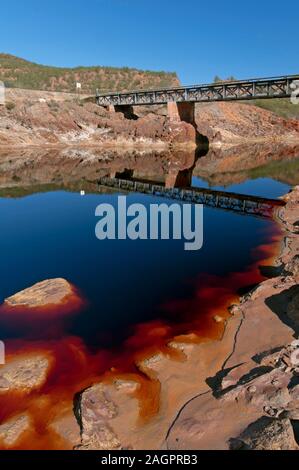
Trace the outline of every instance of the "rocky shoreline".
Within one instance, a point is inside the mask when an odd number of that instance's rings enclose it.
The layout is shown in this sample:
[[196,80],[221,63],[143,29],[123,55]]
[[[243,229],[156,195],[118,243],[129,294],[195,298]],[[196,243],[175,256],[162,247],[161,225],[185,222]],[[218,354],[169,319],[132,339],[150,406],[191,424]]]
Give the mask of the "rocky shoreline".
[[[293,339],[298,336],[298,284],[299,276],[298,261],[299,239],[296,226],[299,214],[299,186],[285,197],[287,204],[279,213],[278,218],[283,227],[284,244],[278,262],[281,271],[278,277],[268,279],[230,308],[231,318],[227,321],[222,339],[216,346],[214,341],[196,343],[194,336],[176,338],[167,345],[184,354],[184,361],[174,361],[170,354],[160,353],[139,362],[138,367],[151,379],[159,382],[160,394],[159,412],[147,422],[140,424],[135,392],[138,382],[112,378],[109,382],[103,381],[82,392],[76,402],[77,418],[81,428],[81,444],[76,448],[103,449],[129,448],[136,449],[166,448],[171,450],[188,449],[299,449],[294,434],[294,420],[298,419],[299,370],[298,366],[299,342]],[[282,301],[281,308],[287,311],[277,314],[276,299],[283,298],[291,289],[295,290],[286,301]],[[288,325],[290,319],[292,327]]]
[[76,146],[91,147],[146,148],[150,146],[154,148],[175,148],[196,147],[197,143],[209,142],[212,147],[230,146],[245,143],[285,142],[294,145],[299,142],[299,124],[297,119],[285,119],[271,112],[256,106],[239,103],[222,102],[216,103],[204,103],[196,105],[195,122],[191,124],[182,120],[175,120],[170,117],[165,106],[135,107],[131,116],[126,116],[121,112],[112,112],[94,103],[94,99],[85,97],[81,99],[71,94],[48,92],[31,92],[27,90],[8,89],[6,93],[6,104],[0,107],[0,148],[23,149],[28,147],[61,148]]
[[[297,225],[299,217],[299,187],[297,186],[284,198],[287,204],[277,215],[280,224],[283,228],[283,244],[282,251],[275,263],[280,270],[280,276],[265,280],[251,292],[240,299],[240,303],[232,306],[233,322],[238,321],[235,330],[232,350],[219,371],[207,381],[210,385],[210,390],[188,402],[177,416],[168,434],[167,445],[169,449],[270,449],[277,450],[298,449],[298,433],[295,438],[296,421],[299,417],[299,341],[293,338],[298,338],[299,326],[299,295],[299,239]],[[225,331],[224,337],[229,335],[229,331]]]

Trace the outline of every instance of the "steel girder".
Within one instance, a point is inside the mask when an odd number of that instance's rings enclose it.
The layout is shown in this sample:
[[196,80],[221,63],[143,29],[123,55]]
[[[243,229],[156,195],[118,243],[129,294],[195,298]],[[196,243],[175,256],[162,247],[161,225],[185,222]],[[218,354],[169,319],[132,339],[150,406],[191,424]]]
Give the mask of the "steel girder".
[[171,101],[178,102],[197,102],[224,101],[243,100],[273,98],[286,98],[291,96],[292,90],[291,84],[295,81],[299,81],[299,75],[291,75],[281,77],[254,79],[240,81],[226,82],[220,82],[204,85],[199,85],[166,89],[132,91],[134,92],[102,94],[97,93],[96,98],[98,104],[103,106],[114,105],[145,105],[164,104]]

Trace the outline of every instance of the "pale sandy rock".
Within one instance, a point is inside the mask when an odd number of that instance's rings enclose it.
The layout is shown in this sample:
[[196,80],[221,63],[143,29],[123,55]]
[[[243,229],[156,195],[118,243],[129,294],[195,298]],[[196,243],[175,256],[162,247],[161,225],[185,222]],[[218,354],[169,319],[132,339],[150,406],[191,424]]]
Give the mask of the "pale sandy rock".
[[294,436],[293,428],[289,419],[278,420],[265,417],[261,417],[261,418],[248,426],[248,427],[239,437],[230,439],[230,448],[233,450],[297,450],[299,449]]
[[298,366],[299,364],[299,349],[297,349],[293,351],[290,356],[290,361],[292,366]]
[[7,447],[13,447],[22,436],[30,427],[30,418],[28,414],[22,414],[17,416],[16,416],[1,424],[0,425],[0,441]]
[[77,412],[81,425],[81,444],[76,448],[83,450],[83,449],[104,450],[111,450],[120,448],[120,442],[115,432],[110,424],[110,420],[116,416],[118,412],[116,404],[111,399],[105,387],[101,384],[97,384],[82,392],[82,393],[77,404]]
[[180,351],[186,355],[188,355],[187,356],[191,354],[194,348],[194,345],[191,343],[186,342],[182,341],[174,340],[175,341],[171,341],[168,343],[168,347],[174,348],[176,350]]
[[67,445],[71,448],[79,445],[81,441],[80,428],[78,423],[73,413],[69,412],[61,416],[56,417],[54,421],[50,425],[49,427],[54,430],[56,434],[57,434],[65,440]]
[[96,430],[93,434],[88,437],[88,439],[84,438],[81,445],[76,447],[77,450],[118,450],[121,448],[121,444],[116,435],[109,426],[104,424],[98,423]]
[[33,355],[22,355],[8,361],[5,365],[0,367],[0,393],[15,390],[31,391],[32,390],[38,388],[43,385],[46,380],[51,361],[49,356],[41,353]]
[[290,392],[290,401],[287,408],[286,412],[286,416],[291,419],[295,420],[299,420],[299,385],[295,385],[294,387],[290,389],[289,394]]
[[221,400],[222,404],[225,404],[225,402],[234,400],[239,401],[243,400],[245,402],[259,409],[261,413],[267,408],[272,408],[277,410],[286,408],[290,400],[289,392],[287,387],[290,382],[292,375],[291,373],[287,373],[279,369],[273,369],[273,370],[260,376],[253,380],[243,385],[239,385],[232,390],[226,393]]
[[166,356],[161,353],[157,353],[138,362],[138,367],[140,370],[144,370],[146,371],[147,369],[152,370],[156,370],[160,368],[162,366],[163,368],[163,363]]
[[19,307],[24,306],[28,308],[43,307],[49,305],[59,305],[69,296],[73,295],[73,287],[64,279],[58,278],[56,279],[51,279],[42,281],[13,295],[5,300],[5,304],[10,307]]
[[263,137],[267,136],[272,139],[272,144],[280,139],[285,141],[290,137],[294,137],[297,141],[297,137],[299,125],[297,120],[286,120],[269,111],[254,106],[241,103],[217,102],[212,103],[201,103],[197,105],[195,114],[199,132],[207,136],[212,144],[215,142],[230,143],[236,144],[243,141],[260,141]]
[[221,323],[225,321],[226,320],[222,317],[218,315],[215,315],[213,318],[213,320],[217,323]]
[[135,392],[139,387],[139,385],[136,381],[130,380],[120,379],[118,379],[114,381],[114,384],[117,390],[121,390],[131,393]]
[[[247,427],[262,416],[267,414],[271,418],[277,418],[285,416],[295,416],[297,403],[295,393],[292,395],[288,388],[293,374],[279,369],[273,370],[237,386],[233,386],[231,390],[223,393],[219,398],[214,397],[212,393],[204,394],[197,397],[186,406],[174,427],[167,441],[169,449],[205,449],[209,450],[222,449],[227,449],[231,443],[230,438],[234,436],[240,436]],[[256,373],[254,368],[252,374]]]
[[290,273],[294,276],[298,276],[299,274],[299,255],[296,255],[285,265],[284,270],[286,273]]
[[229,314],[230,313],[232,315],[240,314],[241,308],[240,310],[240,306],[236,304],[233,304],[228,307]]

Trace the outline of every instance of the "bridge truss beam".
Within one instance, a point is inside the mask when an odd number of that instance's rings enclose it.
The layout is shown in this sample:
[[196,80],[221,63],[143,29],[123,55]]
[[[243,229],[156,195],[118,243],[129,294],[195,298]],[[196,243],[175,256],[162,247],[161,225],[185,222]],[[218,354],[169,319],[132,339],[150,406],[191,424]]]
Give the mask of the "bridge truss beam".
[[135,179],[126,179],[103,177],[98,180],[99,185],[127,192],[137,192],[145,194],[153,195],[179,201],[206,205],[211,207],[223,209],[249,215],[267,218],[272,218],[274,209],[285,205],[284,201],[233,193],[194,187],[186,188],[167,188],[161,184],[155,183],[156,184],[149,183]]
[[96,99],[98,104],[103,106],[144,105],[165,104],[169,102],[195,102],[228,101],[257,99],[284,98],[290,97],[293,90],[291,85],[295,81],[299,81],[299,75],[291,75],[271,78],[252,79],[240,81],[224,82],[215,83],[204,85],[198,85],[165,89],[151,90],[143,90],[130,92],[120,93],[99,94],[97,90]]

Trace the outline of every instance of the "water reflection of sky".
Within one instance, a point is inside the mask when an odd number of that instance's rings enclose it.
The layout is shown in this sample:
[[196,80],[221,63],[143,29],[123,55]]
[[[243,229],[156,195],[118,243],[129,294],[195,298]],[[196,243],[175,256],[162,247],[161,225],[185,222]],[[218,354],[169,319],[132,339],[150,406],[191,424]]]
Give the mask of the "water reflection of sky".
[[214,185],[210,185],[209,183],[198,177],[192,176],[192,185],[196,187],[208,188],[223,191],[234,192],[238,193],[251,195],[272,198],[277,198],[288,192],[289,188],[289,185],[275,180],[274,179],[262,177],[250,180],[237,184],[233,184],[225,186]]

